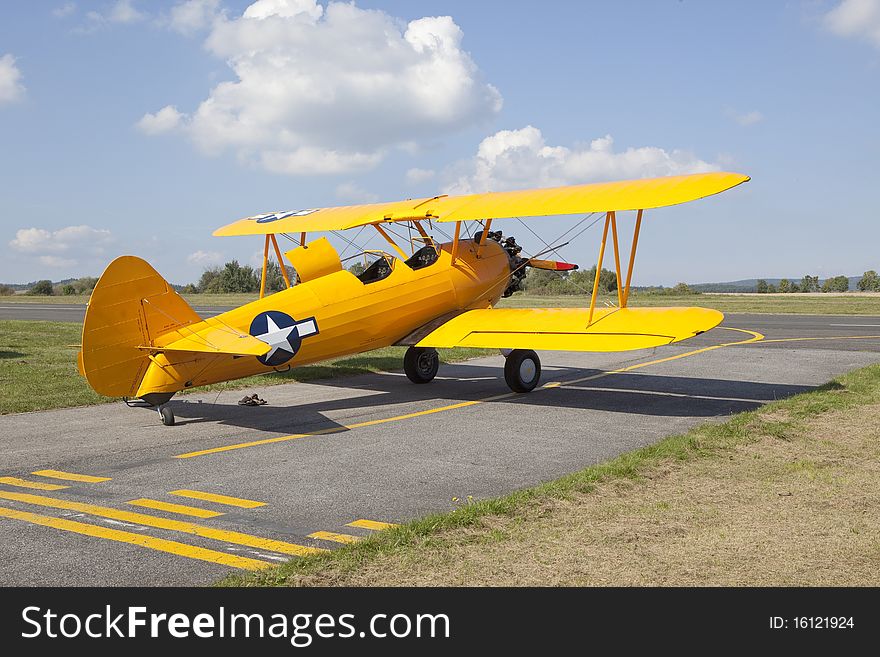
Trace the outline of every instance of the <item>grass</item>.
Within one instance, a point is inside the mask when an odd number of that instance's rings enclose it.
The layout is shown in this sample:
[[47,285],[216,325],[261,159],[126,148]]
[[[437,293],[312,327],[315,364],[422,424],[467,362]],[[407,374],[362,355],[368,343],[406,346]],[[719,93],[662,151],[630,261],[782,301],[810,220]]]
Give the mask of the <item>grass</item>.
[[[95,393],[77,371],[76,356],[80,339],[81,325],[75,323],[5,320],[0,322],[0,414],[4,414],[102,403],[112,400]],[[235,389],[271,385],[296,381],[306,381],[375,372],[401,369],[405,347],[388,347],[363,354],[330,360],[319,364],[297,368],[281,373],[269,373],[196,389],[196,391]],[[454,362],[485,354],[485,350],[466,348],[440,350],[443,362]]]
[[[636,293],[631,296],[632,307],[675,306],[702,306],[728,313],[812,314],[845,315],[880,315],[880,295],[851,293],[845,295],[819,294],[756,295],[709,294],[672,296]],[[502,300],[498,307],[581,307],[589,305],[589,298],[585,296],[541,296],[518,293],[512,297]],[[254,294],[194,294],[183,296],[191,305],[200,307],[237,306],[253,301],[258,297]],[[0,303],[85,304],[88,300],[88,296],[38,296],[17,295],[0,298]],[[599,300],[600,305],[617,304],[616,296],[602,295]]]
[[880,411],[880,365],[851,372],[816,390],[736,415],[722,424],[709,423],[559,479],[493,499],[469,502],[451,512],[431,515],[324,554],[297,559],[263,572],[229,577],[220,583],[227,586],[334,585],[629,585],[633,584],[664,585],[880,585],[880,522],[875,512],[880,500],[880,432],[875,419]]
[[[673,296],[643,294],[632,294],[630,302],[631,307],[683,306],[697,306],[715,309],[725,313],[852,315],[880,315],[880,295],[801,295],[797,294],[779,295],[744,295],[708,294]],[[589,307],[589,298],[577,296],[538,296],[517,294],[501,302],[500,307]],[[618,300],[615,296],[601,296],[597,304],[602,305],[616,305]]]

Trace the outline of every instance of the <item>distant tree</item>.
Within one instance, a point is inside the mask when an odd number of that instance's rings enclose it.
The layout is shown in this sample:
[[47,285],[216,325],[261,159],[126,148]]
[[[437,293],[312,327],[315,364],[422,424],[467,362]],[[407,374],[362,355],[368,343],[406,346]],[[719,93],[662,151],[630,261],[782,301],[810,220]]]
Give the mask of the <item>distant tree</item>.
[[36,295],[41,295],[48,296],[53,294],[53,286],[51,281],[47,280],[40,280],[33,285],[29,290],[29,294]]
[[366,268],[362,262],[356,262],[348,267],[348,272],[349,271],[356,276],[358,276],[364,272]]
[[800,291],[804,293],[815,292],[819,292],[819,280],[817,276],[804,275],[801,281],[800,287]]
[[781,293],[788,293],[792,292],[792,285],[788,278],[784,278],[779,281],[778,291]]
[[[267,292],[275,292],[283,290],[287,288],[287,286],[282,275],[280,266],[274,261],[269,261],[267,268],[267,277],[266,288]],[[287,265],[287,274],[293,285],[296,279],[296,275],[295,270],[291,267]],[[259,277],[262,272],[256,272]]]
[[207,270],[202,274],[198,286],[199,292],[215,294],[222,293],[249,293],[258,292],[260,288],[260,273],[247,265],[241,266],[236,259],[227,263],[221,268],[212,268]]
[[75,295],[76,293],[76,289],[73,284],[66,284],[61,287],[61,293],[66,296]]
[[690,295],[695,293],[691,289],[687,284],[683,282],[678,282],[672,289],[672,295]]
[[[583,293],[587,290],[592,291],[592,287],[596,276],[596,265],[590,269],[582,271],[574,271],[570,273],[568,277],[575,289],[568,293],[576,294]],[[615,292],[617,289],[617,277],[615,273],[607,269],[603,268],[599,275],[599,292]]]
[[183,287],[179,292],[182,294],[194,294],[198,292],[197,288],[194,284],[190,283]]
[[798,283],[792,283],[791,286],[791,290],[789,290],[793,293],[797,293],[801,291],[800,286]]
[[[592,291],[596,268],[594,267],[589,270],[582,271],[560,272],[530,268],[527,273],[525,281],[525,289],[529,294],[546,295],[589,295]],[[617,280],[615,272],[602,268],[599,278],[599,291],[605,293],[617,292]]]
[[873,270],[869,270],[864,273],[857,286],[860,291],[880,291],[880,276],[878,276],[877,272]]
[[0,285],[0,296],[10,296],[15,294],[15,289],[8,285],[2,284],[4,285]]
[[823,292],[846,292],[849,288],[849,281],[847,277],[841,275],[826,279],[823,283],[821,290]]
[[767,285],[767,293],[776,293],[777,291],[777,287],[773,284],[771,283]]
[[768,292],[768,286],[767,281],[763,279],[759,279],[756,284],[756,292],[762,294]]
[[72,282],[72,284],[75,289],[76,294],[82,294],[89,293],[93,290],[97,283],[98,279],[93,277],[82,277]]

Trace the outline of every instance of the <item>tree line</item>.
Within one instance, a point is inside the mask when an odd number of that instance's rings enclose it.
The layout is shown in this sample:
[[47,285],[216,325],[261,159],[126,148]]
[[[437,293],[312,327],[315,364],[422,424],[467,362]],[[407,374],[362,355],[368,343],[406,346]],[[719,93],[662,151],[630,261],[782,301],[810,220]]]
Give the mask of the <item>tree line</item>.
[[[213,267],[205,270],[197,282],[178,288],[184,294],[202,293],[211,294],[260,292],[261,271],[248,265],[242,265],[235,259],[220,267]],[[593,265],[592,269],[564,272],[530,269],[525,279],[524,290],[528,294],[546,296],[591,294],[597,268]],[[819,276],[806,275],[798,282],[782,278],[777,286],[763,279],[757,280],[756,293],[845,292],[849,290],[849,279],[845,276],[835,276],[820,282]],[[55,284],[48,280],[40,280],[33,284],[27,293],[32,295],[59,296],[90,294],[99,279],[92,277],[84,277]],[[682,296],[701,293],[682,282],[672,287],[656,286],[638,288],[638,294]],[[266,292],[276,292],[287,288],[277,262],[268,262]],[[880,292],[880,276],[874,269],[865,272],[857,284],[859,291]],[[617,289],[616,273],[602,267],[599,277],[599,290],[603,293],[614,293]],[[9,285],[0,285],[0,296],[14,294],[15,290]],[[348,269],[357,275],[365,269],[361,263],[357,263]],[[295,269],[287,265],[288,276],[292,282],[296,279]]]
[[[799,283],[785,278],[780,280],[778,286],[761,279],[756,282],[756,293],[798,293],[821,292],[825,293],[832,292],[849,292],[849,277],[841,275],[834,276],[824,280],[821,284],[818,276],[804,275]],[[874,269],[865,272],[857,284],[858,291],[880,292],[880,277]]]

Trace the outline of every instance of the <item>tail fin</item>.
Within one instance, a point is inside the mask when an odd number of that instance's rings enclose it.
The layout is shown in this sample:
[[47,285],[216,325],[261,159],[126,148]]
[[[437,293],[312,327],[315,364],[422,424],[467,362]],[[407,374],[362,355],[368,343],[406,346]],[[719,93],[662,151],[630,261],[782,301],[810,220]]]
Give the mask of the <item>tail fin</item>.
[[145,260],[132,256],[121,256],[110,263],[101,276],[90,298],[83,325],[82,346],[78,361],[80,371],[95,391],[106,396],[134,396],[150,362],[148,354],[139,346],[151,344],[152,338],[203,320]]

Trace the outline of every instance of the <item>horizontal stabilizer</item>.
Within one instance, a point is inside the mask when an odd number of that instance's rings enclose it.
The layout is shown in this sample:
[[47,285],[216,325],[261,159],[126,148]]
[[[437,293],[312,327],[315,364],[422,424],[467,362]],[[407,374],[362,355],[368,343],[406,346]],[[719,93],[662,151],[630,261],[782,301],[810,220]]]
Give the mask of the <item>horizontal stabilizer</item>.
[[271,346],[264,342],[230,327],[214,318],[209,318],[199,323],[187,326],[162,335],[154,340],[152,346],[144,345],[141,349],[153,351],[170,351],[224,354],[246,356],[262,356],[270,351]]
[[442,348],[462,346],[484,348],[554,350],[601,352],[623,351],[661,346],[689,338],[717,326],[723,319],[723,314],[715,310],[693,307],[670,308],[596,308],[591,325],[587,326],[589,310],[585,308],[497,309],[484,309],[472,310],[456,316],[419,341],[417,345]]

